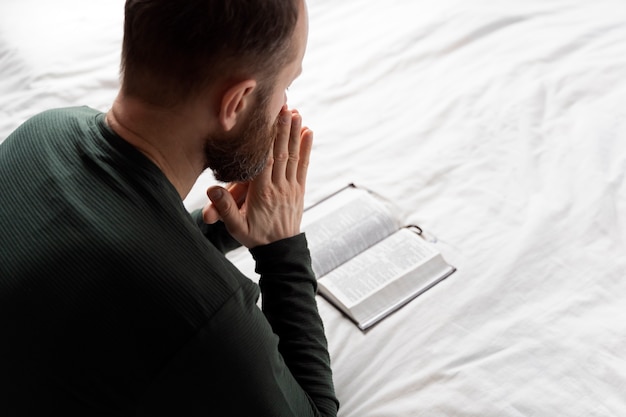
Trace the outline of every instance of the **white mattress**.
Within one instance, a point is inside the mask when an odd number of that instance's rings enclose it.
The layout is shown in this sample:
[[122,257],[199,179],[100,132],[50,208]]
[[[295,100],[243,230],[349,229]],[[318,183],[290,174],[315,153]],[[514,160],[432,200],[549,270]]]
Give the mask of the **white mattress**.
[[[399,204],[406,223],[416,223],[438,238],[437,244],[458,272],[365,334],[320,297],[319,307],[326,326],[342,417],[395,416],[626,416],[626,86],[626,3],[622,0],[415,0],[357,1],[309,0],[310,39],[303,77],[290,89],[290,104],[299,109],[316,134],[307,198],[308,204],[350,182],[371,188]],[[123,14],[123,0],[0,0],[0,141],[29,116],[50,107],[86,105],[106,111],[115,96]],[[209,173],[202,177],[185,204],[192,209],[207,201],[203,190],[214,182]]]

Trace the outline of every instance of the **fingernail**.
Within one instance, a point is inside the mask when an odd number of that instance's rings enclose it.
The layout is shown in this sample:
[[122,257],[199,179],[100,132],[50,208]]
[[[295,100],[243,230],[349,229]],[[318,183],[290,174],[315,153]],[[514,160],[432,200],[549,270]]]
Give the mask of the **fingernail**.
[[215,188],[209,190],[208,195],[211,200],[214,201],[221,199],[223,195],[223,192],[221,188]]

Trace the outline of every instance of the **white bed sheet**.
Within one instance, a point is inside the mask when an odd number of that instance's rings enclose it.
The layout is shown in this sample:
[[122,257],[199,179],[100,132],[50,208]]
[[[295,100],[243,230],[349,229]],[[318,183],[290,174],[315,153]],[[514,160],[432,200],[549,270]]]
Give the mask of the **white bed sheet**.
[[[398,202],[407,222],[416,223],[438,238],[438,247],[459,270],[450,278],[364,334],[320,297],[319,306],[327,331],[342,417],[404,416],[626,416],[626,196],[626,4],[621,0],[439,0],[388,0],[384,2],[309,0],[310,38],[304,73],[290,92],[290,105],[299,108],[316,135],[307,199],[310,203],[352,181]],[[0,141],[28,117],[48,108],[83,104],[106,111],[116,94],[123,0],[0,0]],[[186,202],[190,210],[205,203],[204,189],[215,182],[209,174],[202,177]]]

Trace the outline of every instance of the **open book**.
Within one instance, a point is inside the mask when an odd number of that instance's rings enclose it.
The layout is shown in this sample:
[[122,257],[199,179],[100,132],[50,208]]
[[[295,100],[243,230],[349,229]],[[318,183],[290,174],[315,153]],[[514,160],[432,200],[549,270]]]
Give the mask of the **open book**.
[[[421,237],[421,229],[416,226],[404,227],[394,215],[394,206],[366,189],[349,185],[305,210],[303,215],[302,230],[306,233],[312,260],[312,267],[318,279],[319,294],[326,298],[356,324],[361,330],[365,330],[378,322],[453,273],[455,268],[446,263],[436,247]],[[245,274],[253,278],[258,276],[254,271],[254,261],[244,247],[228,255],[232,262]]]
[[302,225],[307,237],[311,253],[313,269],[318,279],[319,293],[326,298],[363,330],[367,329],[452,274],[456,269],[445,261],[436,247],[421,237],[421,229],[416,226],[403,227],[392,213],[392,206],[368,190],[351,185],[338,191],[305,211]]

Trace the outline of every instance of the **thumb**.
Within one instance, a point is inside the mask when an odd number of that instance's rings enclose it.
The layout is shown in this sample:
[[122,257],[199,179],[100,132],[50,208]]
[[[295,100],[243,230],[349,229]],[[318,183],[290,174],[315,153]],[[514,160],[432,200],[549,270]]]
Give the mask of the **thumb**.
[[213,224],[219,221],[220,220],[220,216],[217,210],[213,204],[209,203],[209,204],[205,205],[203,209],[202,210],[202,214],[204,223],[209,224]]
[[[221,220],[220,214],[212,201],[206,204],[202,210],[203,221],[207,224],[213,224]],[[215,190],[207,189],[207,196],[211,192],[215,193],[215,199],[219,198],[218,193],[219,195],[219,190]],[[214,188],[219,188],[218,186]]]
[[221,218],[227,228],[232,233],[242,229],[243,220],[236,202],[230,192],[219,186],[208,188],[207,194],[212,203],[212,205],[203,213],[205,220],[212,220],[216,218]]

